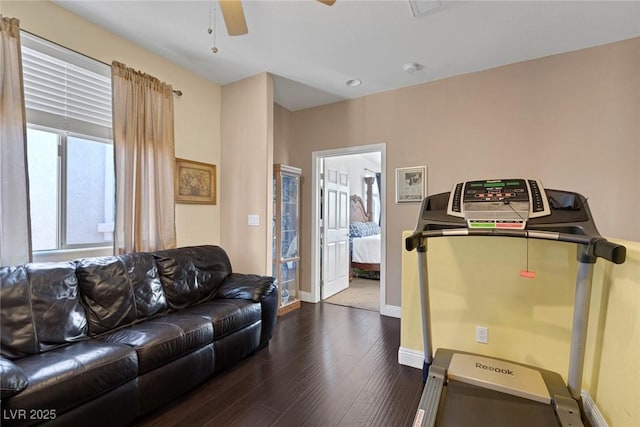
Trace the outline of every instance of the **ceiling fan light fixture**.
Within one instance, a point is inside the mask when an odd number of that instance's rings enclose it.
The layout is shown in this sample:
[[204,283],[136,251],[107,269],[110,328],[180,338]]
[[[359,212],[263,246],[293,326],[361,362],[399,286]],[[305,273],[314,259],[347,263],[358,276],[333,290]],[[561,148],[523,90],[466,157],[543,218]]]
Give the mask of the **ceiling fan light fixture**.
[[225,24],[227,28],[227,31],[230,36],[235,36],[247,34],[248,30],[246,21],[241,1],[239,0],[220,0],[219,2]]
[[345,82],[346,86],[351,87],[357,87],[361,85],[362,83],[363,82],[359,79],[350,79]]

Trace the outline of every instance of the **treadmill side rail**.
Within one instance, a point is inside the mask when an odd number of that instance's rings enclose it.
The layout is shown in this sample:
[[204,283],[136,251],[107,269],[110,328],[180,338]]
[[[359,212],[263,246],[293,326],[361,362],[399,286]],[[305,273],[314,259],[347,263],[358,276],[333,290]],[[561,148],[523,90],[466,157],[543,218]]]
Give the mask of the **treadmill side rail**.
[[446,369],[435,365],[431,365],[428,378],[423,391],[413,423],[413,427],[431,427],[435,426],[437,412],[439,406],[443,388],[445,383]]
[[583,427],[583,422],[582,424],[580,409],[576,401],[573,399],[563,396],[554,395],[553,398],[555,410],[557,416],[561,426],[565,427]]

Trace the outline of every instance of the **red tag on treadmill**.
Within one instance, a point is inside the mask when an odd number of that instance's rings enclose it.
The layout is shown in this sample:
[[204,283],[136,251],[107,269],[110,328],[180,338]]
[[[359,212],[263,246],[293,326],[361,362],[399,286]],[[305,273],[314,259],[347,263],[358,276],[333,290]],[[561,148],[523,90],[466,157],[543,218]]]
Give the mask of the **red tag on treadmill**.
[[526,270],[521,270],[519,274],[520,274],[520,276],[525,278],[534,279],[535,277],[535,272]]

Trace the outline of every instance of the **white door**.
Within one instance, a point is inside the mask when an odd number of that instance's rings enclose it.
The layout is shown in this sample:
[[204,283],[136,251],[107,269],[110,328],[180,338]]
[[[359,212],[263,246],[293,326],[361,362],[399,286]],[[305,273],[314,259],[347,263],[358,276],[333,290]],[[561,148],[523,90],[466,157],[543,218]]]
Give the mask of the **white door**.
[[322,281],[321,300],[349,287],[349,240],[348,236],[349,226],[349,185],[348,174],[328,167],[325,159],[323,202],[322,271]]

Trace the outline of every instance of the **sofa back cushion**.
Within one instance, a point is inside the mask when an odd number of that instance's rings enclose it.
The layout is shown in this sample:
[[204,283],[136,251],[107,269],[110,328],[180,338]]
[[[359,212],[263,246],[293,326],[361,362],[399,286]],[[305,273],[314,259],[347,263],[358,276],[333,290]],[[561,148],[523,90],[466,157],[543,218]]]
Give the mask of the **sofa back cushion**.
[[78,287],[74,264],[70,262],[52,262],[28,264],[21,266],[0,268],[0,354],[10,359],[43,352],[53,347],[87,338],[87,323],[84,310],[79,300]]
[[232,272],[230,261],[225,251],[218,246],[206,245],[204,246],[186,247],[155,252],[159,273],[169,306],[174,309],[181,309],[213,298],[222,281]]
[[145,253],[134,253],[125,255],[82,259],[76,261],[76,269],[82,300],[86,308],[90,335],[94,336],[107,331],[131,324],[167,310],[167,306],[165,296],[162,288],[153,255]]

